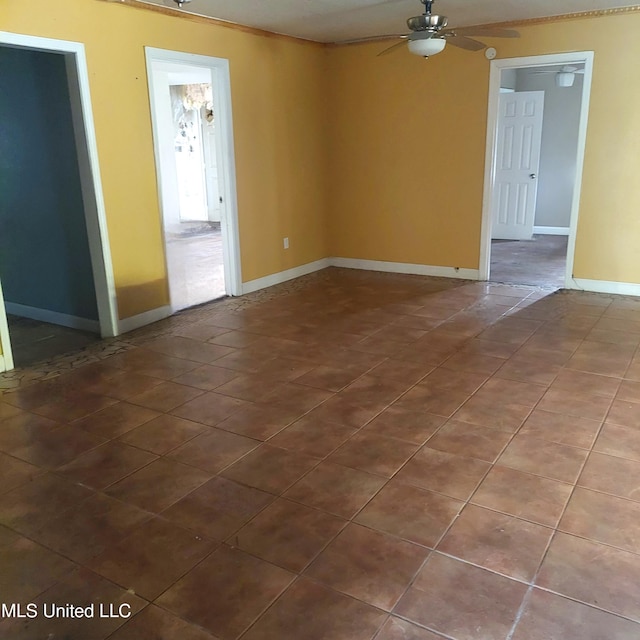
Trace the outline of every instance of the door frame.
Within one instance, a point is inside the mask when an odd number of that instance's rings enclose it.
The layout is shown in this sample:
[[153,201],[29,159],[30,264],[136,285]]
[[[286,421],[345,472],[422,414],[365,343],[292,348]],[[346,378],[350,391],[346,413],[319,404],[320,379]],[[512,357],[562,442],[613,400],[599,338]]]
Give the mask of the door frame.
[[[216,141],[222,157],[217,168],[222,184],[221,196],[224,203],[221,213],[221,226],[225,283],[225,287],[227,295],[238,296],[242,294],[242,287],[236,180],[229,60],[227,59],[149,47],[145,47],[145,52],[152,121],[158,197],[161,215],[164,220],[162,189],[162,174],[159,143],[160,137],[159,117],[156,108],[153,66],[155,62],[168,62],[186,66],[204,67],[210,69],[213,93],[214,110],[219,116],[219,141]],[[165,250],[165,263],[168,275],[168,267],[166,255],[166,241],[163,223],[162,228]]]
[[503,70],[579,63],[584,63],[585,67],[578,132],[576,171],[570,218],[564,288],[573,288],[573,269],[575,253],[575,246],[580,202],[592,79],[594,55],[593,51],[572,52],[492,60],[490,68],[484,186],[483,198],[479,274],[479,280],[489,280],[490,271],[493,199],[493,188],[496,172],[497,146],[498,101],[500,92],[501,74]]
[[[89,76],[84,45],[81,43],[0,31],[0,46],[10,47],[63,55],[67,72],[71,108],[85,217],[92,267],[101,337],[111,337],[118,335],[118,314],[116,293],[107,225],[90,91]],[[2,346],[0,357],[0,371],[13,369],[13,360],[2,290],[0,285],[0,339]]]

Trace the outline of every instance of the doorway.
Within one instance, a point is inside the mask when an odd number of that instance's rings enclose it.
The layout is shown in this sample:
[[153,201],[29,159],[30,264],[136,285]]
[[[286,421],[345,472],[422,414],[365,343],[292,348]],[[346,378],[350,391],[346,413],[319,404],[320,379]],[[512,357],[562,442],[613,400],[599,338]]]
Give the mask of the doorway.
[[176,311],[230,295],[240,295],[240,280],[235,181],[228,60],[147,48],[146,53],[153,126],[159,198],[161,207],[167,269],[172,310]]
[[101,190],[84,49],[82,44],[0,32],[0,73],[9,88],[2,104],[3,181],[0,202],[0,344],[0,371],[28,365],[117,333],[117,311]]
[[592,71],[593,51],[492,61],[491,65],[481,246],[480,280],[561,288],[571,286]]

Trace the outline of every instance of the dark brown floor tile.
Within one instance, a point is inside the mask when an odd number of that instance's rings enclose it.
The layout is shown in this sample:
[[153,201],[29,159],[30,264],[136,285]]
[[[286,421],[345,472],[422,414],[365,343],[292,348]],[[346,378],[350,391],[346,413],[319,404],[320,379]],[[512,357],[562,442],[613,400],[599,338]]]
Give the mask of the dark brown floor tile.
[[320,365],[300,377],[296,378],[296,383],[299,384],[335,392],[339,391],[358,378],[363,372],[361,368],[342,368]]
[[267,561],[295,572],[301,572],[323,548],[344,526],[345,521],[321,511],[286,500],[278,499],[259,514],[227,541],[231,545]]
[[186,419],[212,426],[216,425],[224,420],[240,409],[249,405],[246,401],[216,393],[210,392],[202,395],[195,399],[180,406],[172,411],[173,414]]
[[556,526],[568,500],[572,489],[571,485],[517,471],[503,467],[496,466],[489,473],[473,496],[472,503],[516,516],[536,523],[548,526]]
[[317,464],[318,460],[312,457],[263,444],[240,460],[226,469],[221,475],[237,482],[279,495]]
[[623,459],[598,453],[592,452],[585,466],[578,482],[580,486],[640,502],[640,462]]
[[118,442],[108,442],[76,458],[71,462],[59,468],[57,472],[70,480],[87,486],[97,490],[101,490],[118,481],[157,459],[157,456]]
[[281,408],[273,405],[253,404],[240,409],[231,416],[216,426],[221,429],[263,441],[268,439],[289,425],[302,414],[298,411]]
[[8,545],[0,548],[0,595],[3,603],[21,603],[25,605],[46,589],[50,587],[76,567],[74,563],[28,539],[22,537]]
[[463,371],[490,375],[496,372],[504,363],[504,359],[484,354],[464,352],[459,352],[445,361],[444,366],[449,369],[457,371]]
[[261,336],[243,331],[230,331],[213,337],[208,340],[210,343],[225,346],[236,348],[245,348],[261,339]]
[[498,457],[511,438],[510,434],[495,429],[491,429],[467,423],[451,420],[427,441],[427,447],[457,455],[492,462]]
[[498,402],[496,398],[478,392],[462,405],[454,415],[455,420],[473,424],[514,434],[520,427],[531,411],[531,407],[511,402],[506,398]]
[[160,379],[128,371],[118,370],[118,374],[92,384],[87,388],[91,392],[120,400],[125,400],[133,396],[143,393],[152,389],[163,382]]
[[640,403],[640,383],[628,380],[623,380],[620,385],[616,398],[618,400],[628,402]]
[[[40,613],[36,618],[25,620],[10,619],[0,622],[0,635],[11,640],[31,640],[43,638],[57,638],[73,640],[104,640],[126,621],[127,617],[108,617],[111,611],[117,616],[120,611],[123,616],[134,615],[146,605],[144,600],[85,569],[78,569],[40,595],[34,601]],[[86,608],[93,605],[94,618],[90,619],[83,617],[61,617],[47,618],[43,614],[45,604],[50,612],[52,605],[68,605]],[[106,616],[100,618],[101,606]]]
[[498,372],[497,376],[501,378],[544,385],[550,385],[556,377],[560,371],[561,365],[539,358],[520,356],[522,357],[514,356],[506,362]]
[[0,400],[0,420],[3,421],[20,414],[24,412],[19,408],[12,405],[4,402]]
[[436,635],[405,620],[392,616],[387,621],[380,632],[376,637],[376,640],[441,640],[442,636]]
[[598,395],[610,398],[614,397],[620,385],[620,379],[606,376],[566,369],[561,371],[551,386],[551,389],[566,391],[570,395],[575,392]]
[[266,396],[276,391],[281,387],[283,383],[274,379],[267,375],[247,374],[242,374],[232,380],[216,388],[216,393],[218,393],[252,402],[259,402]]
[[330,462],[384,476],[389,478],[419,449],[417,445],[374,434],[356,434],[327,458]]
[[273,404],[282,408],[303,413],[319,405],[333,396],[333,393],[325,390],[311,388],[293,383],[285,383],[275,390],[265,396],[261,401],[269,404]]
[[107,490],[108,494],[116,498],[144,509],[156,513],[165,509],[210,479],[212,474],[164,458],[160,458],[136,472],[113,485]]
[[409,362],[397,359],[389,358],[369,371],[368,375],[394,380],[405,383],[414,384],[418,382],[425,376],[433,370],[433,366]]
[[173,379],[174,382],[206,391],[211,391],[229,382],[240,375],[240,373],[221,367],[213,365],[203,365],[197,368],[180,375]]
[[273,500],[274,496],[265,492],[240,485],[224,478],[216,477],[207,482],[164,511],[162,516],[201,535],[215,540],[222,541],[235,532]]
[[314,409],[308,415],[310,417],[324,421],[331,422],[355,429],[359,429],[372,419],[380,412],[381,408],[375,407],[370,407],[366,408],[350,403],[338,394]]
[[498,378],[490,378],[475,395],[477,396],[503,404],[507,400],[513,403],[529,407],[535,406],[548,389],[542,385]]
[[413,585],[400,601],[394,612],[400,615],[458,640],[470,640],[506,638],[514,622],[527,588],[524,584],[438,554],[433,553],[420,573]]
[[216,640],[211,634],[197,627],[186,622],[162,609],[153,605],[149,605],[129,621],[117,630],[115,634],[109,637],[109,640]]
[[0,523],[18,531],[27,533],[35,531],[43,526],[47,521],[82,502],[94,494],[91,490],[48,473],[36,478],[32,481],[0,496]]
[[29,482],[39,475],[43,473],[43,470],[33,465],[5,454],[0,454],[0,493],[5,493],[13,489]]
[[73,426],[81,428],[95,435],[105,438],[115,438],[159,416],[159,412],[146,408],[123,402],[120,402],[79,421],[74,422]]
[[343,398],[350,404],[367,408],[377,408],[381,410],[390,404],[411,387],[413,383],[401,382],[396,380],[386,379],[365,374],[339,393],[338,396]]
[[601,426],[601,422],[593,420],[544,411],[536,408],[527,419],[519,431],[519,435],[526,435],[561,444],[588,449],[592,447]]
[[0,451],[8,453],[17,449],[37,442],[41,436],[60,426],[57,422],[31,413],[21,412],[20,414],[3,420],[0,430]]
[[223,546],[216,551],[179,581],[158,599],[158,604],[190,622],[200,625],[222,640],[234,640],[283,592],[295,576],[285,570],[236,550]]
[[12,455],[25,461],[40,467],[51,469],[64,464],[81,454],[97,447],[106,441],[104,439],[76,428],[68,426],[62,426],[55,429],[45,431],[29,445],[13,450]]
[[286,497],[310,506],[315,507],[349,519],[368,502],[385,483],[384,479],[365,472],[344,467],[327,462],[322,462],[284,494]]
[[603,426],[594,446],[594,451],[619,457],[633,460],[640,461],[640,430],[636,428],[615,425],[605,423]]
[[355,429],[335,423],[320,420],[310,415],[302,418],[278,433],[269,440],[270,445],[289,450],[298,452],[318,458],[324,458],[336,449],[355,433]]
[[527,582],[532,580],[541,562],[552,534],[554,530],[472,505],[468,505],[462,512],[436,549],[440,551],[510,577]]
[[454,371],[445,367],[438,367],[431,372],[421,381],[421,385],[434,389],[446,390],[466,392],[469,397],[473,393],[487,381],[488,375],[459,371]]
[[283,357],[278,357],[268,360],[263,366],[258,369],[257,373],[268,376],[273,379],[284,382],[295,381],[297,382],[298,378],[313,369],[314,365],[310,363]]
[[206,540],[174,524],[158,518],[155,518],[139,526],[127,537],[90,560],[86,563],[93,571],[149,600],[153,600],[211,552],[218,543]]
[[226,355],[233,353],[235,349],[225,346],[211,344],[200,341],[178,336],[162,336],[144,344],[145,348],[165,355],[198,362],[208,364]]
[[369,527],[433,548],[454,520],[462,507],[463,503],[439,494],[396,482],[392,482],[383,488],[356,517],[356,521]]
[[535,588],[528,600],[522,616],[516,628],[513,640],[595,640],[634,640],[640,636],[640,625],[599,610]]
[[173,382],[165,381],[149,390],[137,395],[133,396],[128,399],[130,403],[146,407],[161,412],[167,412],[201,395],[204,391],[191,387]]
[[479,484],[490,468],[490,464],[479,460],[471,459],[424,447],[400,470],[396,477],[399,481],[441,493],[462,500],[467,500]]
[[385,410],[365,426],[362,432],[364,434],[378,434],[421,445],[447,421],[444,417],[417,411],[404,410],[394,405]]
[[305,575],[324,583],[337,590],[379,608],[390,611],[404,592],[429,553],[427,549],[351,523],[318,557],[305,571]]
[[[393,404],[393,407],[409,411],[421,411],[445,417],[450,417],[468,398],[470,394],[463,390],[457,389],[444,389],[437,387],[428,385],[429,381],[429,376],[418,385],[414,387]],[[456,372],[452,372],[451,377],[456,378]]]
[[500,465],[565,482],[574,484],[588,455],[588,451],[536,438],[526,435],[516,435],[501,455],[498,461]]
[[637,605],[640,598],[640,588],[637,578],[640,567],[640,556],[563,533],[557,533],[553,540],[536,581],[539,586],[581,602],[640,621],[640,613]]
[[578,487],[573,494],[558,528],[569,533],[624,549],[640,554],[640,504],[624,499],[592,491]]
[[87,393],[76,393],[61,398],[51,403],[41,406],[34,410],[35,413],[59,422],[69,422],[80,419],[103,409],[115,403],[115,399]]
[[150,513],[101,494],[95,494],[78,506],[64,512],[61,516],[49,521],[39,530],[30,535],[41,544],[77,562],[82,563],[124,538],[132,529],[152,517]]
[[2,548],[11,544],[12,544],[22,537],[17,533],[5,527],[0,526],[0,548]]
[[539,403],[537,408],[542,410],[594,420],[603,421],[611,403],[611,399],[607,397],[585,392],[575,391],[569,392],[551,388]]
[[379,610],[309,580],[302,578],[295,582],[265,615],[243,636],[243,640],[278,640],[300,638],[309,640],[370,640],[387,616]]
[[608,423],[616,424],[629,427],[638,427],[640,424],[640,402],[633,402],[619,399],[615,399],[612,404],[606,419]]
[[211,474],[215,474],[237,461],[258,446],[260,442],[236,434],[213,428],[208,428],[205,432],[170,452],[168,457],[177,461],[203,470]]
[[119,438],[120,441],[159,455],[165,454],[210,429],[204,425],[169,415],[162,415],[126,433]]

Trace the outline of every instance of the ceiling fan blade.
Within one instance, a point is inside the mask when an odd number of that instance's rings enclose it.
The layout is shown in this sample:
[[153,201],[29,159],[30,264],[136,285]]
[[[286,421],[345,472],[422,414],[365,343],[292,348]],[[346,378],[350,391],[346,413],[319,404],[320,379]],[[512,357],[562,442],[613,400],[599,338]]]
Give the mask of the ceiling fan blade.
[[391,34],[382,35],[370,36],[346,40],[335,41],[330,44],[337,45],[345,45],[365,43],[372,42],[395,39],[396,38],[408,38],[408,35]]
[[516,38],[520,37],[520,33],[518,31],[510,29],[505,29],[497,27],[470,26],[468,27],[454,28],[445,30],[445,33],[451,32],[457,35],[466,36],[492,37],[505,38]]
[[377,54],[377,57],[389,54],[390,53],[397,49],[398,49],[406,44],[405,39],[404,39],[399,42],[398,42],[387,48]]
[[446,41],[452,45],[460,48],[472,51],[477,51],[485,49],[486,45],[476,40],[463,36],[452,34],[446,36]]

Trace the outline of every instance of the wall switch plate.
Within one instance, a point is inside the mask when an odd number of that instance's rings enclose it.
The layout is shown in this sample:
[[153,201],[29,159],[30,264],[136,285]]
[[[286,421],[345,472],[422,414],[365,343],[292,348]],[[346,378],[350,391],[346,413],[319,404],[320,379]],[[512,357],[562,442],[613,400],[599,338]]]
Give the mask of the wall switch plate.
[[287,237],[286,236],[283,240],[284,249],[288,249],[289,247],[289,238]]

